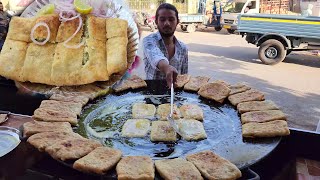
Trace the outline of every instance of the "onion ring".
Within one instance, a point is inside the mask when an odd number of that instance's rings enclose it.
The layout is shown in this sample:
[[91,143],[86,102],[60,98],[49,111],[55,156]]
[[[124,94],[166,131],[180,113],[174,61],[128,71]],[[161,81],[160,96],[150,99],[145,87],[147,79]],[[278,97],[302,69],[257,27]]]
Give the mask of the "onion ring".
[[[32,28],[30,36],[31,36],[32,43],[33,41],[35,44],[42,45],[46,44],[46,42],[48,42],[50,38],[50,31],[49,27],[46,23],[42,22],[37,23],[33,28]],[[47,33],[48,31],[46,39],[42,42],[36,41],[36,39],[34,37],[34,31],[40,26],[45,26],[47,29]]]

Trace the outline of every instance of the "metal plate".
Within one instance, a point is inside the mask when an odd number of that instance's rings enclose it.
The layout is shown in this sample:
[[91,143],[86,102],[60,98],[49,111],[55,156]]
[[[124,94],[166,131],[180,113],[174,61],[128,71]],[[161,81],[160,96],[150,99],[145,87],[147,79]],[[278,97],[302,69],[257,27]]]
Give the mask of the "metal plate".
[[124,138],[120,136],[121,127],[127,119],[131,118],[131,107],[133,103],[140,102],[151,103],[157,105],[170,102],[169,90],[165,88],[165,83],[160,81],[147,81],[148,85],[148,89],[137,91],[109,95],[96,103],[88,106],[83,112],[79,127],[77,132],[90,138],[97,139],[106,146],[113,147],[121,150],[125,156],[132,155],[148,155],[154,159],[184,157],[188,154],[195,153],[204,150],[211,150],[235,164],[239,169],[243,169],[255,163],[267,155],[277,146],[281,138],[247,139],[242,139],[241,128],[241,122],[237,111],[231,104],[220,104],[200,97],[195,93],[180,91],[175,92],[175,103],[179,106],[186,103],[191,103],[199,105],[204,110],[204,125],[208,138],[197,142],[189,142],[180,139],[175,143],[154,143],[149,140],[149,135],[144,138]]
[[0,157],[4,156],[5,155],[10,152],[18,146],[21,141],[20,142],[19,134],[20,134],[19,130],[16,129],[11,127],[4,126],[0,126]]

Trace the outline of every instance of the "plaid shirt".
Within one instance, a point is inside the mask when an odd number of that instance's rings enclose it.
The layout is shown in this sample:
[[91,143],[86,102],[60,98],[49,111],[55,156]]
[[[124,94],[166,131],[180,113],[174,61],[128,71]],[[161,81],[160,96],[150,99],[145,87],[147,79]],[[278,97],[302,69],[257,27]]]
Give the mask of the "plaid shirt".
[[165,74],[161,72],[160,71],[157,67],[159,61],[163,60],[167,61],[167,63],[176,68],[178,72],[178,74],[187,74],[188,72],[188,51],[186,45],[174,37],[175,42],[175,53],[173,57],[169,60],[169,56],[164,43],[161,36],[159,32],[151,34],[143,39],[144,60],[145,64],[146,79],[165,79]]

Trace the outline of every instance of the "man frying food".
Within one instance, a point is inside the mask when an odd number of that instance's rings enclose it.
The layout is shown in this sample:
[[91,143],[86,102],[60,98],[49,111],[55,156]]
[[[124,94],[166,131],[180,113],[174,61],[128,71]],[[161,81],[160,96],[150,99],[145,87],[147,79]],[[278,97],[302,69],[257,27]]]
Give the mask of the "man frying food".
[[144,60],[145,64],[146,79],[166,79],[168,87],[170,87],[172,83],[176,83],[176,78],[178,74],[188,74],[188,51],[186,45],[177,39],[174,35],[177,25],[179,22],[177,9],[173,5],[166,3],[162,3],[156,11],[156,17],[155,22],[158,28],[158,32],[151,34],[143,39]]

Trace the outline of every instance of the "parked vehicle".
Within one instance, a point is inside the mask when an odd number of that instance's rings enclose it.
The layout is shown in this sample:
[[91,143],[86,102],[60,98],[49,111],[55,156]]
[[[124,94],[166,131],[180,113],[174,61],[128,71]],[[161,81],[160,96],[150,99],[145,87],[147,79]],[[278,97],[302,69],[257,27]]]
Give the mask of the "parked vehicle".
[[187,14],[183,14],[179,15],[180,25],[180,26],[182,30],[190,33],[195,32],[197,28],[201,25],[205,25],[207,27],[214,27],[216,31],[220,31],[222,28],[220,22],[221,15],[222,9],[221,5],[220,0],[216,0],[213,2],[212,15],[210,16],[211,12],[209,15],[209,19],[208,17],[205,10],[200,14],[195,14],[191,15]]
[[245,36],[247,42],[254,44],[259,47],[258,54],[261,61],[266,64],[270,65],[274,65],[278,63],[283,61],[287,55],[293,51],[320,50],[320,17],[312,16],[306,16],[280,15],[256,14],[241,14],[238,20],[239,24],[238,29],[239,33],[244,37]]
[[270,2],[266,0],[229,0],[223,7],[223,14],[221,19],[221,23],[223,28],[227,29],[228,32],[232,34],[233,33],[237,30],[238,20],[238,16],[241,14],[255,14],[259,13],[274,14],[283,14],[288,7],[288,1],[280,0],[274,0]]

